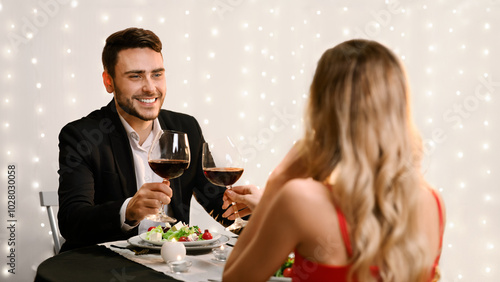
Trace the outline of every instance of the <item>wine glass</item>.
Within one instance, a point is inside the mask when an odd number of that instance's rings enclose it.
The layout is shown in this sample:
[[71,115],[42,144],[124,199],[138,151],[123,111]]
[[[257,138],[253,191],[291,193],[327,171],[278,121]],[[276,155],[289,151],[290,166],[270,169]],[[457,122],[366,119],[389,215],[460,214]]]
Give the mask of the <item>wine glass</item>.
[[[221,139],[216,142],[203,144],[202,157],[202,168],[207,179],[214,185],[226,187],[227,189],[231,189],[233,184],[240,178],[244,170],[244,162],[246,162],[228,136],[226,139]],[[235,202],[232,202],[234,213],[236,218],[233,224],[226,228],[228,230],[236,230],[245,226],[247,222],[240,217]]]
[[[149,165],[154,172],[165,180],[169,180],[181,176],[185,170],[189,167],[190,161],[190,151],[187,134],[182,132],[167,130],[161,130],[155,137],[148,153],[148,161]],[[158,222],[176,222],[177,220],[165,214],[163,202],[160,209],[157,214],[146,216],[147,219]]]

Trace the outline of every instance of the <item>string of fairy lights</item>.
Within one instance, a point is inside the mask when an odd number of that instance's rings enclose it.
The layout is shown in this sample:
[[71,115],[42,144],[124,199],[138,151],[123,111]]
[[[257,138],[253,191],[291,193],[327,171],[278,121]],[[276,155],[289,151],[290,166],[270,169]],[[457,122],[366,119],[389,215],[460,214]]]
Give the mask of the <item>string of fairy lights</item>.
[[[20,201],[18,213],[20,228],[33,227],[49,247],[51,241],[46,211],[38,206],[38,191],[57,189],[57,134],[63,125],[105,105],[112,97],[104,91],[99,78],[102,68],[99,55],[106,37],[114,31],[130,26],[140,26],[153,30],[163,40],[168,92],[164,108],[195,115],[202,127],[207,140],[230,133],[250,160],[240,183],[264,185],[266,177],[302,133],[302,115],[316,63],[323,51],[345,40],[358,37],[376,40],[390,47],[406,66],[412,89],[413,115],[424,140],[425,159],[423,166],[427,179],[442,192],[447,208],[447,223],[441,263],[444,281],[498,281],[498,227],[495,219],[498,194],[495,188],[498,178],[495,158],[498,126],[495,110],[500,74],[493,62],[498,61],[499,41],[494,39],[500,22],[498,16],[500,1],[406,1],[387,0],[362,3],[307,1],[215,0],[202,3],[194,1],[158,3],[146,0],[122,1],[26,0],[22,1],[0,1],[0,23],[3,34],[0,49],[2,63],[0,67],[0,124],[3,137],[0,143],[0,153],[4,162],[3,173],[8,163],[16,163],[22,170],[21,186],[17,191]],[[42,260],[51,255],[51,248],[39,247],[42,251],[22,259],[32,271]],[[19,250],[29,252],[25,235],[19,234]],[[10,277],[4,264],[1,277]]]

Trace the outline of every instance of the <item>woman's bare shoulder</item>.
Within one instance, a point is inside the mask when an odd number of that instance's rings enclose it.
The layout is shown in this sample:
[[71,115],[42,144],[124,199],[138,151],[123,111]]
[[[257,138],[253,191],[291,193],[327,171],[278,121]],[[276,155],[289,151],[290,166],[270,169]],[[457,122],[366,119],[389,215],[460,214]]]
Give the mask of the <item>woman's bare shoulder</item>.
[[335,211],[335,209],[329,189],[322,183],[309,178],[307,179],[294,179],[287,182],[282,188],[278,196],[283,199],[282,203],[293,207],[293,209],[300,211],[301,217],[310,221],[317,217],[318,213],[327,214]]
[[[313,178],[298,178],[287,181],[284,185],[282,189],[284,193],[301,197],[301,198],[305,198],[309,200],[321,200],[325,199],[325,195],[329,194],[328,188],[322,183],[312,179]],[[330,197],[327,197],[328,200]]]

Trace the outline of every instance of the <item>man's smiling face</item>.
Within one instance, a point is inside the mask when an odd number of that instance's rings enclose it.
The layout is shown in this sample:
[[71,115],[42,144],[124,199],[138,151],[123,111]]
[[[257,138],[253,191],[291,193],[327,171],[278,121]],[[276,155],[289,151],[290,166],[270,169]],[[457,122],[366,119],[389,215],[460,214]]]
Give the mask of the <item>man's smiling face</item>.
[[161,54],[149,48],[133,48],[123,50],[118,53],[118,60],[115,69],[115,76],[112,82],[116,104],[121,110],[129,115],[125,119],[130,119],[146,121],[155,119],[158,115],[164,100],[166,91],[166,87],[165,70],[163,66],[163,58]]

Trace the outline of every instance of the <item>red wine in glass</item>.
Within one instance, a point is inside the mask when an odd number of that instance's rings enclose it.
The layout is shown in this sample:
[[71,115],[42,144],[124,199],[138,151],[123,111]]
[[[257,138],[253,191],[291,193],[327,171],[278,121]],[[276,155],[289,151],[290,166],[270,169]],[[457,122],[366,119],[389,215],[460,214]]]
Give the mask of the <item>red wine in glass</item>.
[[[245,160],[229,137],[210,144],[208,143],[203,143],[202,156],[202,166],[205,176],[212,184],[232,189],[232,185],[238,181],[244,171],[244,166]],[[245,220],[241,219],[238,209],[235,202],[232,202],[233,210],[235,217],[235,222],[226,228],[228,230],[235,230],[243,228],[246,224]]]
[[187,169],[189,165],[189,161],[185,160],[171,160],[159,159],[157,160],[149,160],[149,164],[151,168],[156,174],[165,179],[172,179],[178,177],[183,174],[183,172]]
[[220,186],[229,186],[234,184],[241,176],[244,170],[243,168],[235,168],[231,167],[225,168],[215,167],[210,168],[205,168],[204,173],[206,177],[212,184]]
[[[190,160],[190,152],[187,134],[182,132],[167,130],[162,130],[156,134],[153,141],[150,149],[148,153],[148,161],[149,165],[154,172],[165,180],[169,180],[181,176],[189,166]],[[158,213],[153,215],[148,215],[146,218],[153,221],[160,222],[175,222],[175,219],[165,214],[163,202]]]

